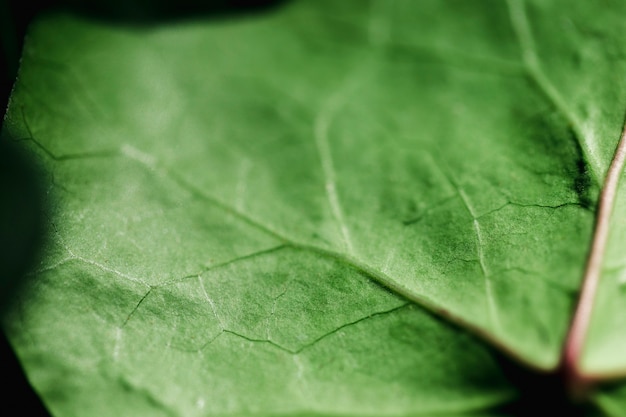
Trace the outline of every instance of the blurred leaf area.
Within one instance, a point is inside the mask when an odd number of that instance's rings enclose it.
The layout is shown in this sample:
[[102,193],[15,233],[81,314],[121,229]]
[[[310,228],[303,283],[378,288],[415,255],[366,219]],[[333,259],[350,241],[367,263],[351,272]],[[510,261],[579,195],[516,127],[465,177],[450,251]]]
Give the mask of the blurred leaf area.
[[[55,1],[37,0],[22,2],[15,0],[0,0],[0,92],[3,116],[7,107],[8,99],[17,75],[22,46],[28,25],[36,15],[55,10],[65,10],[114,23],[139,25],[162,24],[173,20],[203,18],[235,18],[241,14],[261,13],[279,5],[283,0],[219,0],[197,1],[189,0],[167,1],[135,0],[105,0],[87,1],[77,0]],[[37,259],[38,249],[44,238],[43,219],[45,209],[42,205],[42,189],[36,182],[36,167],[13,147],[9,138],[3,137],[0,142],[0,309],[3,313],[17,296],[27,270]],[[45,417],[50,416],[37,395],[30,386],[17,359],[4,334],[0,334],[0,358],[3,364],[2,381],[5,387],[0,398],[0,416],[19,415],[33,417]]]

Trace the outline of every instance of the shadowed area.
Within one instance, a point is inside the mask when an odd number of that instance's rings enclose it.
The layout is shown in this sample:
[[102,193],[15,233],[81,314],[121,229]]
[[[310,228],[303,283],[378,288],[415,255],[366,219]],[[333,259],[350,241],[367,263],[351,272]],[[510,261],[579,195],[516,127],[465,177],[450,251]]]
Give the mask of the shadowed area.
[[24,276],[27,271],[36,260],[38,251],[43,239],[43,210],[42,188],[38,182],[38,174],[31,161],[21,152],[17,148],[12,140],[4,135],[0,141],[0,196],[1,200],[0,209],[0,304],[3,313],[10,306],[15,297],[15,292],[20,289],[25,280]]
[[[38,173],[31,160],[18,150],[13,140],[4,134],[0,139],[0,313],[3,315],[10,309],[27,279],[26,272],[37,261],[39,250],[44,239],[43,215],[44,209],[41,186],[38,180]],[[40,400],[30,387],[25,377],[18,360],[12,351],[4,334],[0,334],[0,355],[3,365],[3,377],[6,388],[0,398],[0,414],[9,415],[19,409],[26,415],[36,417],[48,415]]]
[[[43,12],[62,10],[83,14],[92,18],[116,24],[165,24],[169,21],[185,19],[214,18],[235,18],[243,14],[264,12],[285,2],[281,0],[213,0],[204,2],[191,0],[174,1],[122,0],[109,1],[49,0],[37,0],[24,2],[0,1],[0,96],[1,112],[3,117],[17,72],[24,38],[28,26],[34,17]],[[39,250],[44,240],[44,191],[38,180],[38,173],[32,161],[20,151],[13,138],[9,137],[6,131],[2,131],[0,139],[0,314],[4,314],[11,306],[25,282],[25,274],[37,261]],[[3,364],[3,380],[6,384],[0,399],[0,415],[11,415],[20,410],[19,414],[34,417],[46,417],[50,415],[28,382],[20,364],[3,332],[0,335],[0,359]]]
[[501,368],[509,381],[518,389],[519,397],[498,410],[506,416],[519,417],[542,415],[548,410],[558,410],[564,415],[572,417],[589,417],[596,416],[595,411],[589,404],[580,404],[571,401],[564,385],[563,376],[560,372],[536,372],[510,360],[509,358],[502,356],[500,352],[494,350],[493,354],[498,358]]
[[79,0],[65,0],[58,2],[58,9],[65,9],[87,15],[93,18],[107,20],[113,23],[140,23],[144,24],[168,22],[172,20],[235,17],[246,14],[268,11],[287,1],[284,0],[214,0],[204,1],[190,0],[172,1],[162,0],[158,1],[144,0],[125,1],[121,0],[108,1],[102,0],[87,2]]

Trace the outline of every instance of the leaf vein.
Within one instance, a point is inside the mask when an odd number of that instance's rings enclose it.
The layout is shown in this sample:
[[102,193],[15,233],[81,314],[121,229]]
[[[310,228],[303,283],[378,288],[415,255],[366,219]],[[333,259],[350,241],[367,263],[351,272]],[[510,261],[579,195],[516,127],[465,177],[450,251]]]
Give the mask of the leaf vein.
[[353,253],[353,245],[348,227],[347,226],[342,206],[339,199],[336,183],[336,175],[328,138],[330,128],[337,112],[344,103],[347,92],[340,90],[337,94],[333,95],[328,101],[326,105],[316,116],[314,124],[314,134],[315,142],[321,163],[325,181],[325,192],[333,215],[339,227],[346,249],[349,253]]
[[349,327],[357,325],[365,321],[394,313],[405,308],[409,307],[413,304],[409,302],[399,306],[383,311],[376,312],[339,326],[325,333],[320,336],[296,349],[289,349],[274,341],[268,338],[263,339],[251,337],[233,330],[227,329],[224,328],[218,335],[205,344],[201,350],[208,345],[224,334],[229,334],[254,343],[260,343],[269,345],[277,349],[292,355],[297,355],[311,348],[325,339]]
[[529,22],[526,13],[524,0],[507,0],[510,20],[514,31],[519,43],[522,55],[522,60],[528,75],[531,80],[545,97],[564,118],[570,126],[576,138],[576,142],[583,154],[593,177],[597,184],[601,184],[604,171],[598,150],[593,145],[592,132],[585,133],[582,122],[543,70],[540,63]]

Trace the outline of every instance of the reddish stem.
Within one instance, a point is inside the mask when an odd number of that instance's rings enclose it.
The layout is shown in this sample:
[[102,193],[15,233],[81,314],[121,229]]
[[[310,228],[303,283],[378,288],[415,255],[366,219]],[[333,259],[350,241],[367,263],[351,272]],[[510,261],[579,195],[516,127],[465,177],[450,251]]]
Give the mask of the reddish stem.
[[607,243],[611,216],[620,176],[623,169],[626,156],[626,124],[625,124],[611,164],[609,168],[600,194],[594,234],[583,279],[582,287],[579,298],[562,354],[561,369],[571,396],[574,400],[580,400],[586,397],[595,382],[593,378],[587,376],[581,371],[579,363],[588,331],[596,293],[601,275],[602,264]]

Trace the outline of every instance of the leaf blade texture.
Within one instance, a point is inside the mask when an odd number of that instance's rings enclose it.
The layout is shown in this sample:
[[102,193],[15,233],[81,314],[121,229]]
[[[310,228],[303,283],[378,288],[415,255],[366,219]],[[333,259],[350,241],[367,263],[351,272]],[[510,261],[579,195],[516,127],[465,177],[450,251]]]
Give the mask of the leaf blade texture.
[[[78,372],[72,389],[92,379],[81,398],[91,398],[109,379],[117,381],[114,390],[142,393],[134,407],[156,407],[175,415],[320,412],[364,414],[375,406],[380,415],[478,410],[508,400],[513,394],[490,354],[463,333],[456,333],[410,304],[414,302],[466,328],[530,367],[551,371],[557,366],[593,232],[595,200],[614,149],[624,107],[624,58],[617,1],[605,10],[589,5],[565,6],[563,2],[485,2],[479,7],[461,2],[371,2],[367,4],[299,1],[268,14],[235,21],[195,21],[154,28],[117,27],[70,15],[43,16],[32,28],[4,132],[23,141],[50,173],[51,242],[19,324],[6,325],[25,364],[44,361],[48,352],[57,352],[57,371],[33,367],[33,378],[62,414],[87,405],[55,395],[51,382],[54,372]],[[619,322],[594,317],[590,343],[616,333]],[[590,364],[591,372],[621,365],[622,355],[615,351]],[[244,371],[265,363],[255,376],[268,392],[254,395]],[[224,393],[230,385],[239,392],[240,404],[230,404]],[[619,319],[620,300],[613,300],[614,309],[598,312]],[[397,352],[388,364],[373,352]],[[327,372],[322,370],[335,351],[340,353]],[[617,242],[608,257],[621,260]],[[208,388],[217,394],[209,401],[200,394]],[[488,382],[468,371],[475,365]],[[287,402],[277,394],[296,390]],[[407,333],[423,336],[405,343]],[[377,281],[399,296],[369,282]],[[188,383],[190,369],[199,369]],[[105,392],[99,404],[110,402]]]

